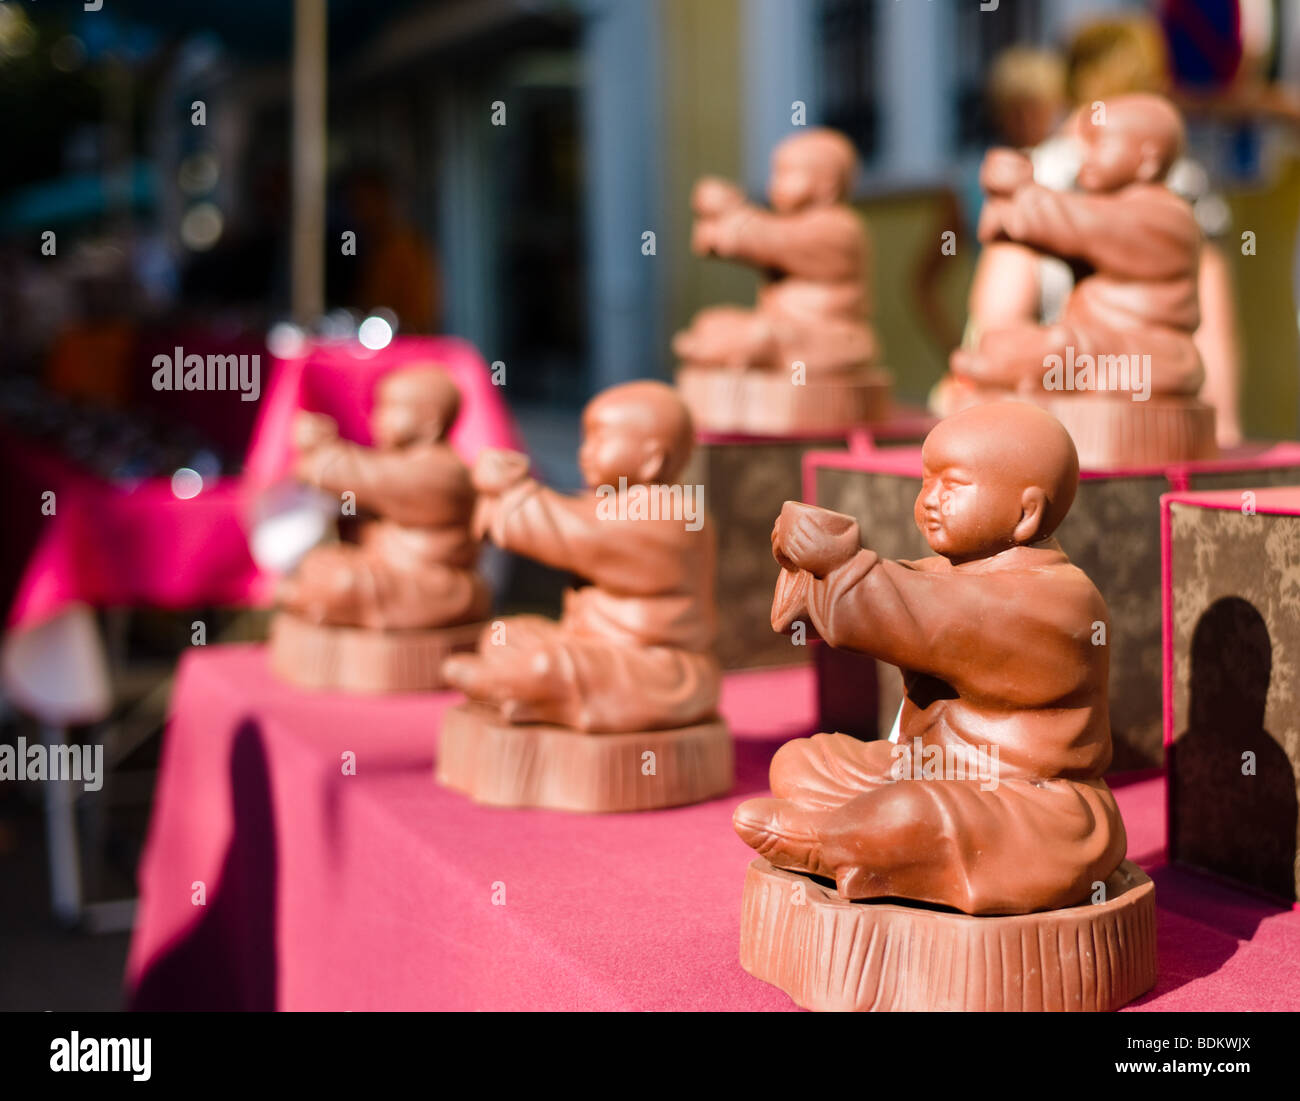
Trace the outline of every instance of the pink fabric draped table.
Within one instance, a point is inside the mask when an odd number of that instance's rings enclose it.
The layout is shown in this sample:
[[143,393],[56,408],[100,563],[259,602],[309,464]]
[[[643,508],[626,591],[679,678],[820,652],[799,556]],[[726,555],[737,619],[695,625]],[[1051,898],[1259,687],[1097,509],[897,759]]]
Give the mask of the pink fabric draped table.
[[[138,605],[176,607],[247,602],[259,598],[258,575],[249,555],[241,518],[242,493],[236,479],[223,479],[186,501],[173,494],[170,479],[149,479],[131,487],[114,485],[21,438],[5,435],[0,436],[0,458],[15,487],[15,505],[27,519],[23,527],[32,534],[24,563],[14,563],[18,572],[6,626],[12,632],[36,627],[75,603],[102,607]],[[54,516],[42,515],[42,496],[47,490],[56,494]]]
[[[805,668],[730,674],[721,707],[737,738],[737,784],[728,797],[696,806],[632,815],[590,816],[481,807],[434,784],[432,774],[441,714],[456,697],[450,694],[369,699],[304,694],[272,680],[260,646],[192,650],[179,669],[148,846],[140,870],[141,899],[126,977],[130,1002],[135,1008],[641,1010],[774,1010],[794,1008],[786,995],[744,973],[737,957],[742,882],[752,854],[732,833],[729,816],[739,800],[765,789],[769,757],[787,738],[808,732],[815,712],[813,675]],[[1160,973],[1156,988],[1136,1009],[1259,1010],[1300,1008],[1300,911],[1285,909],[1164,864],[1163,780],[1149,775],[1116,786],[1129,834],[1129,853],[1158,884]]]
[[[356,343],[314,346],[301,358],[276,362],[265,378],[260,411],[241,477],[221,479],[186,501],[174,496],[169,478],[150,479],[130,488],[117,487],[14,435],[0,434],[0,457],[17,484],[15,508],[22,517],[38,517],[26,525],[34,537],[18,579],[8,584],[13,593],[6,624],[10,632],[27,630],[49,620],[71,605],[182,607],[265,603],[272,581],[259,572],[248,551],[245,514],[255,492],[288,475],[292,458],[290,427],[297,409],[326,413],[338,420],[342,437],[369,443],[366,421],[376,380],[392,369],[421,361],[444,365],[462,389],[462,411],[450,441],[470,463],[484,446],[520,448],[520,438],[499,388],[492,384],[487,366],[470,343],[450,337],[400,337],[380,352],[369,352]],[[42,492],[56,492],[57,510],[52,518],[41,515]]]

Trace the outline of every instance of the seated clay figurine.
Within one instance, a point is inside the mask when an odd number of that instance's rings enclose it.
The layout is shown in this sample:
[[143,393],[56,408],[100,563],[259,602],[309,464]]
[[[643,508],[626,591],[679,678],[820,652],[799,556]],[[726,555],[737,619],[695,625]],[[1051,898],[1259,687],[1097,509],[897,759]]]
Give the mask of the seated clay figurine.
[[711,176],[698,181],[691,202],[696,217],[691,246],[696,253],[749,263],[766,274],[756,310],[722,306],[704,310],[673,341],[673,351],[684,363],[752,366],[789,370],[792,361],[804,362],[810,374],[868,366],[876,356],[876,342],[870,323],[870,247],[863,222],[845,202],[856,172],[856,155],[849,140],[832,130],[815,129],[785,139],[774,151],[769,189],[770,211],[747,201],[739,187]]
[[[981,242],[1014,242],[1067,260],[1077,276],[1059,324],[1020,322],[974,334],[973,346],[954,350],[950,362],[952,376],[940,387],[935,403],[940,413],[1009,395],[1048,403],[1076,436],[1086,466],[1202,458],[1214,453],[1213,412],[1196,399],[1205,375],[1193,337],[1199,322],[1197,279],[1201,233],[1190,205],[1162,183],[1183,145],[1183,124],[1175,108],[1160,96],[1139,94],[1116,97],[1079,114],[1078,127],[1084,157],[1076,177],[1079,191],[1058,191],[1034,182],[1031,159],[1007,148],[988,152],[980,176],[987,198],[978,227]],[[1074,431],[1086,416],[1113,418],[1125,414],[1109,431],[1115,438],[1108,443],[1091,438],[1099,429]],[[1069,407],[1064,403],[1076,398],[1096,399],[1104,394],[1117,412],[1103,413],[1099,405]],[[1159,435],[1145,451],[1133,436],[1143,432]]]
[[310,637],[327,647],[342,640],[366,648],[367,636],[329,631],[355,628],[370,633],[369,641],[379,646],[416,646],[421,655],[419,683],[405,682],[397,670],[384,671],[358,657],[355,670],[361,689],[377,677],[383,687],[434,687],[438,669],[427,669],[427,662],[459,647],[467,624],[473,637],[490,604],[490,592],[475,568],[480,543],[469,531],[475,499],[468,469],[445,439],[459,408],[460,392],[445,372],[435,367],[414,367],[393,372],[380,380],[370,421],[374,447],[341,440],[331,417],[301,412],[295,425],[296,475],[302,481],[332,494],[353,494],[359,518],[358,541],[327,544],[311,550],[295,572],[281,582],[276,601],[284,614],[281,635],[272,639],[276,667],[290,675],[299,666],[308,681],[325,677],[324,668],[290,652],[307,646]]
[[[809,621],[830,645],[874,656],[902,668],[905,688],[897,744],[825,733],[787,743],[776,754],[769,773],[773,797],[748,800],[734,814],[735,829],[773,865],[831,879],[848,900],[890,897],[947,905],[970,914],[1020,914],[1085,903],[1125,858],[1126,836],[1113,796],[1102,777],[1111,757],[1107,688],[1106,606],[1091,580],[1070,562],[1052,535],[1073,501],[1078,475],[1076,451],[1066,431],[1050,414],[1028,403],[1006,402],[971,408],[938,424],[923,445],[924,479],[914,518],[936,556],[915,561],[887,561],[860,545],[857,525],[848,516],[787,502],[772,534],[773,552],[782,569],[773,611],[775,629]],[[935,749],[946,767],[922,768]]]
[[[707,427],[746,427],[719,423],[729,411],[707,407],[710,398],[725,402],[729,395],[717,387],[738,385],[737,376],[718,375],[711,394],[705,393],[709,369],[751,370],[765,373],[753,379],[758,391],[782,395],[788,400],[807,399],[807,393],[788,394],[793,376],[801,387],[835,382],[871,406],[845,408],[843,392],[829,402],[826,415],[853,418],[855,413],[877,412],[888,387],[882,374],[868,371],[879,355],[871,323],[870,244],[863,222],[846,202],[857,167],[856,153],[847,138],[832,130],[814,129],[787,138],[774,150],[769,191],[771,210],[748,202],[737,186],[712,176],[698,181],[691,200],[696,219],[691,243],[695,253],[740,261],[758,268],[765,276],[755,309],[727,306],[704,309],[673,340],[673,351],[683,366],[684,378],[679,381],[695,416]],[[753,399],[761,405],[765,399],[757,391]]]
[[[574,809],[623,809],[695,800],[727,789],[731,779],[730,737],[715,717],[721,676],[714,654],[713,537],[693,488],[674,485],[694,445],[690,416],[670,386],[650,381],[620,385],[597,396],[584,411],[579,465],[588,491],[572,496],[554,492],[528,477],[525,457],[493,450],[481,455],[473,476],[479,496],[474,527],[501,547],[573,573],[590,583],[568,592],[559,622],[535,616],[509,617],[486,627],[475,654],[450,657],[444,665],[445,678],[478,706],[447,718],[440,743],[439,770],[442,781],[489,801],[564,806]],[[665,777],[665,759],[648,773],[631,757],[626,774],[592,778],[589,791],[569,754],[624,754],[633,745],[617,735],[639,734],[653,757],[659,746],[686,745],[679,731],[707,744],[708,767],[683,778]],[[501,776],[511,763],[473,755],[493,740],[533,740],[532,762],[554,749],[553,776]],[[566,796],[555,793],[568,782],[575,786]],[[655,739],[660,731],[674,734],[670,742]],[[483,785],[497,785],[494,798]]]

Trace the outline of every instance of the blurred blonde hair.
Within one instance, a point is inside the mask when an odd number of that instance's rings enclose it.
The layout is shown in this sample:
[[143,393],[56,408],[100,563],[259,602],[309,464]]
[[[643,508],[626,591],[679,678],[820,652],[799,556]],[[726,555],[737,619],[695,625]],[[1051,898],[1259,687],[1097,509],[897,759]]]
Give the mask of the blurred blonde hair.
[[1163,32],[1155,20],[1140,16],[1099,20],[1086,24],[1075,33],[1067,50],[1068,80],[1069,92],[1074,104],[1085,104],[1123,94],[1139,92],[1165,93],[1170,82],[1170,66]]
[[997,109],[1025,100],[1049,101],[1063,106],[1067,93],[1067,76],[1065,62],[1054,50],[1015,45],[999,53],[990,71],[987,92],[991,104]]

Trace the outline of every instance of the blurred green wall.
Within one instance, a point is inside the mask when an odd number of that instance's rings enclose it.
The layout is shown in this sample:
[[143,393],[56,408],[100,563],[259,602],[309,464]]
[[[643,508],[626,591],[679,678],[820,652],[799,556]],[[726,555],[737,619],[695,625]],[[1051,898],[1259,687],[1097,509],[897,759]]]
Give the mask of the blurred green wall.
[[[704,175],[720,175],[736,181],[743,173],[742,36],[740,0],[668,0],[663,4],[665,196],[667,223],[657,242],[658,255],[667,265],[665,292],[668,336],[685,326],[695,312],[708,305],[730,302],[753,303],[757,288],[757,278],[747,267],[714,259],[698,259],[689,252],[692,223],[689,194],[696,179]],[[666,364],[673,367],[668,339],[661,350]]]
[[[1296,438],[1300,413],[1300,345],[1293,288],[1293,259],[1300,219],[1300,159],[1290,160],[1267,189],[1227,194],[1237,240],[1224,240],[1224,247],[1233,264],[1240,334],[1243,353],[1240,404],[1244,434],[1254,438]],[[1255,256],[1241,256],[1240,234],[1247,229],[1256,233]]]

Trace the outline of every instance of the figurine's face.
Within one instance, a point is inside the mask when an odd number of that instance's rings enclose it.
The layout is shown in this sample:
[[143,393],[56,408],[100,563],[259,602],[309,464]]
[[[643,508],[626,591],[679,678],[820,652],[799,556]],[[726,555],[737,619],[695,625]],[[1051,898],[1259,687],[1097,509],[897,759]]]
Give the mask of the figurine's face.
[[621,416],[617,406],[604,406],[588,409],[583,418],[583,441],[579,449],[578,462],[585,484],[590,488],[606,485],[616,486],[621,476],[631,484],[647,483],[656,478],[663,465],[665,454],[663,444],[632,417]]
[[1086,191],[1097,192],[1113,191],[1137,181],[1154,179],[1159,173],[1159,158],[1151,143],[1129,131],[1114,119],[1104,125],[1082,125],[1083,157],[1077,176],[1078,186]]
[[769,184],[769,200],[774,210],[783,213],[792,213],[808,207],[833,203],[839,199],[837,173],[829,162],[796,145],[778,149],[774,156]]
[[990,469],[962,433],[945,433],[936,429],[927,440],[923,450],[923,483],[914,507],[914,520],[934,552],[959,563],[993,554],[1019,542],[1017,528],[1023,520],[1024,487]]
[[410,401],[381,401],[375,407],[371,415],[370,426],[375,445],[382,448],[392,448],[406,446],[419,441],[430,442],[440,439],[445,431],[445,418],[442,411],[430,404]]

